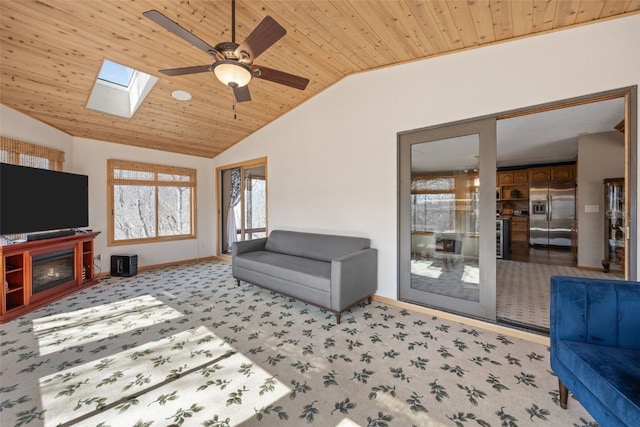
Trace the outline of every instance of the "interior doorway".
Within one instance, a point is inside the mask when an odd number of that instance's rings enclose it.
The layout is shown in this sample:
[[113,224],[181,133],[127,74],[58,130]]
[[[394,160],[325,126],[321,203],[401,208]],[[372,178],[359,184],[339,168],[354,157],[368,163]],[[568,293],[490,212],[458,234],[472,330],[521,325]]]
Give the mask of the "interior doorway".
[[[630,136],[621,125],[628,116],[628,98],[622,93],[615,96],[599,97],[519,112],[515,115],[497,118],[497,215],[511,221],[510,256],[497,260],[497,321],[528,329],[549,332],[549,279],[554,275],[617,279],[625,279],[625,267],[604,274],[602,265],[605,249],[609,243],[604,228],[606,211],[603,181],[608,178],[625,177],[627,164],[630,159]],[[520,196],[514,200],[508,190],[519,187],[518,183],[506,184],[500,182],[501,172],[515,176],[519,171],[525,182],[519,182],[526,190],[515,192]],[[535,173],[544,169],[560,171],[555,179],[552,173],[547,174],[547,183],[539,183],[544,179],[536,179]],[[623,245],[631,239],[621,239],[617,243]]]

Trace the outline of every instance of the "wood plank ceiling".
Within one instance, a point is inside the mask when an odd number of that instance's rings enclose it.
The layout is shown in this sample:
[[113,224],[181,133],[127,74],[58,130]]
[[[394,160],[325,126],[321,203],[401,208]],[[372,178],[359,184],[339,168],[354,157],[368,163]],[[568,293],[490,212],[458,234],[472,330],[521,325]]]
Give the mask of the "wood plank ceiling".
[[[155,8],[211,45],[231,40],[231,0],[189,1],[106,0],[98,1],[41,0],[1,0],[0,5],[1,29],[0,102],[71,135],[204,157],[212,157],[349,75],[390,65],[427,58],[447,53],[640,12],[640,0],[468,0],[236,0],[236,41],[240,43],[267,14],[287,29],[287,34],[258,58],[256,63],[311,79],[307,90],[301,91],[255,78],[249,85],[253,101],[237,104],[237,119],[234,120],[232,91],[223,85],[210,73],[173,77],[167,77],[156,70],[212,63],[209,56],[144,17],[144,11]],[[158,77],[159,81],[134,116],[128,119],[87,110],[85,106],[103,59],[108,59]],[[176,90],[186,90],[194,96],[188,103],[175,100],[170,95]]]

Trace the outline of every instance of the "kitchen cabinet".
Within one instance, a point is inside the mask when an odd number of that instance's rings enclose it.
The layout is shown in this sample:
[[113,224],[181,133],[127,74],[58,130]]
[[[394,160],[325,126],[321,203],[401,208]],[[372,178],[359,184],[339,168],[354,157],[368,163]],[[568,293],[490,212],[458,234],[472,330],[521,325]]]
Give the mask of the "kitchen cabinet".
[[604,232],[605,230],[604,242],[605,256],[602,262],[604,272],[609,272],[612,265],[624,271],[625,267],[625,244],[626,240],[625,229],[625,211],[624,188],[624,178],[604,179],[604,194],[605,198],[604,203],[605,208],[604,213]]
[[512,244],[523,243],[528,244],[529,240],[529,220],[527,216],[512,216],[511,221],[511,240]]
[[555,166],[550,168],[550,181],[572,181],[576,179],[575,169],[575,165],[567,165],[563,166]]
[[523,169],[524,170],[504,171],[498,172],[498,177],[497,184],[500,185],[521,184],[528,183],[528,174],[527,170]]
[[539,167],[529,169],[529,182],[544,182],[571,181],[575,180],[575,165],[561,165],[557,166]]
[[526,169],[521,170],[503,171],[497,172],[497,185],[498,189],[497,194],[500,200],[528,200],[528,181],[529,175]]

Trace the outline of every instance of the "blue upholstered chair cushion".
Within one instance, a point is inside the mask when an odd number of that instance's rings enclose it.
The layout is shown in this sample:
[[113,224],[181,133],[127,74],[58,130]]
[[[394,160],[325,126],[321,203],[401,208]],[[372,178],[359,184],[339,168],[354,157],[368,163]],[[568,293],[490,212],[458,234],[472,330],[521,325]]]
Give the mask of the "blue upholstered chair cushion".
[[602,346],[580,342],[563,340],[559,345],[558,358],[567,366],[572,367],[573,373],[583,384],[587,384],[591,392],[595,395],[613,412],[617,414],[637,414],[640,407],[640,352],[630,349]]
[[640,283],[628,281],[579,278],[575,277],[553,276],[551,280],[551,318],[550,326],[551,366],[561,382],[567,387],[587,410],[603,427],[617,426],[640,426]]

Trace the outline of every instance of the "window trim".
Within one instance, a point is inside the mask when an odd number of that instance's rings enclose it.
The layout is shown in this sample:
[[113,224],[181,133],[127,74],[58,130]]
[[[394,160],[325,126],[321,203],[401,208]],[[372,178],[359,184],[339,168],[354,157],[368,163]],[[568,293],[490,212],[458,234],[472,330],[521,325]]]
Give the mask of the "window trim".
[[[155,164],[123,160],[107,159],[107,192],[108,246],[118,246],[145,243],[151,243],[195,239],[197,235],[197,217],[196,213],[197,195],[197,169]],[[115,239],[114,189],[114,185],[130,185],[151,186],[155,187],[155,196],[156,200],[155,207],[156,236],[154,237],[119,240]],[[159,236],[158,217],[158,187],[191,187],[190,233],[172,236]],[[121,169],[145,172],[152,172],[156,178],[151,180],[114,178],[114,169]],[[158,173],[177,175],[190,176],[190,181],[164,181],[157,178]]]

